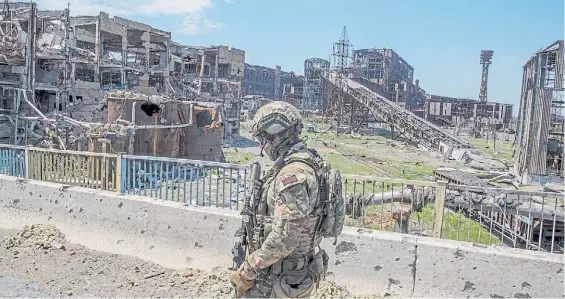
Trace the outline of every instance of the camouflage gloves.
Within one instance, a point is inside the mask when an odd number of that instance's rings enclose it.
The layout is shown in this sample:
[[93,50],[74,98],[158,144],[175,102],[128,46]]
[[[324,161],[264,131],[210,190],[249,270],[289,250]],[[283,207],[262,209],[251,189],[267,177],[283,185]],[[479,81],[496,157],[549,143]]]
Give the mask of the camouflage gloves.
[[235,294],[236,298],[241,298],[245,292],[253,287],[254,283],[254,279],[248,276],[248,272],[253,270],[249,268],[249,264],[246,260],[231,276],[230,279],[231,283],[235,290]]

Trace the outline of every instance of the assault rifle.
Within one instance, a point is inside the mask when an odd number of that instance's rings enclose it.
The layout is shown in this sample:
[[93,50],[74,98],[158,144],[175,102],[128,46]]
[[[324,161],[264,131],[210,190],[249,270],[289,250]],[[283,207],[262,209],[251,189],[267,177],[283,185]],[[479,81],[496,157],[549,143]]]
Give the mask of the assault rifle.
[[242,216],[242,223],[240,228],[236,232],[234,238],[234,246],[232,250],[233,257],[234,269],[239,268],[245,260],[247,251],[253,251],[253,248],[247,248],[252,247],[253,233],[256,223],[256,206],[261,197],[261,191],[262,183],[260,179],[261,173],[261,168],[259,163],[256,162],[251,165],[251,174],[252,186],[250,194],[245,198]]

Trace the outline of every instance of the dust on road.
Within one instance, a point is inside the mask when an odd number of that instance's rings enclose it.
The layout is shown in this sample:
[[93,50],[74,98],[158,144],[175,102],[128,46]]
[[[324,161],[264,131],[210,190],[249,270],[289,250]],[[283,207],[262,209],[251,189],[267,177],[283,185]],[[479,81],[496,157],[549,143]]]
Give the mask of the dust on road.
[[[46,296],[69,297],[188,297],[192,296],[220,298],[231,298],[233,293],[229,280],[230,269],[226,267],[218,267],[209,272],[196,269],[186,269],[182,271],[173,270],[133,257],[96,251],[65,241],[64,235],[53,225],[36,224],[29,226],[25,226],[21,231],[13,233],[0,229],[0,282],[11,280],[23,281],[23,286],[34,285],[34,291]],[[349,297],[349,293],[343,288],[330,281],[323,281],[313,298]],[[7,296],[25,297],[30,296],[25,287],[21,288],[21,292],[12,289],[8,294],[2,294],[2,288],[0,284],[0,297]]]

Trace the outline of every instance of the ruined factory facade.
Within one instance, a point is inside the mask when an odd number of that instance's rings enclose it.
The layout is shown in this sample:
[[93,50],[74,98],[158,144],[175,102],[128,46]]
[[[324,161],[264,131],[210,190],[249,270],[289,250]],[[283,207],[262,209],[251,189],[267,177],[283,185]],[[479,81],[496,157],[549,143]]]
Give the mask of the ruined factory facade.
[[414,80],[414,69],[411,65],[392,49],[374,49],[362,49],[353,51],[353,72],[352,76],[357,81],[368,87],[400,106],[410,110],[418,116],[435,124],[441,126],[459,127],[478,126],[484,129],[488,127],[496,129],[508,128],[512,117],[512,105],[508,104],[491,102],[481,102],[477,100],[457,98],[427,94],[425,90],[420,87],[419,80]]
[[[97,125],[115,125],[105,112],[111,105],[107,93],[117,90],[131,90],[146,97],[156,95],[173,100],[206,102],[216,110],[223,110],[217,115],[225,115],[219,126],[225,135],[239,133],[239,111],[241,107],[241,83],[243,79],[245,55],[244,51],[224,46],[200,47],[184,46],[171,41],[171,33],[154,28],[149,25],[118,17],[111,18],[103,12],[96,16],[81,16],[71,17],[68,9],[58,11],[38,9],[35,3],[6,3],[2,3],[2,41],[0,49],[0,85],[2,89],[0,106],[3,111],[0,121],[0,142],[66,149],[76,149],[80,145],[84,150],[85,136],[77,134]],[[192,156],[190,150],[179,152],[178,157],[214,156],[215,154],[200,154]],[[216,142],[218,128],[214,127],[214,132],[202,131]],[[159,125],[171,125],[170,119],[159,118]]]
[[435,95],[428,95],[423,109],[419,109],[416,114],[437,125],[453,127],[465,127],[476,123],[484,125],[480,127],[490,126],[498,130],[510,127],[512,116],[512,111],[513,105],[493,102],[481,102],[477,100],[454,98]]
[[232,99],[241,97],[241,83],[244,77],[245,65],[245,51],[227,46],[203,47],[184,46],[173,42],[171,46],[171,54],[172,65],[170,70],[170,74],[172,78],[173,88],[182,97],[189,98],[197,95],[209,97],[218,96],[224,96]]
[[89,151],[99,151],[104,148],[106,152],[115,153],[123,152],[128,154],[178,158],[188,158],[202,160],[219,161],[223,159],[222,143],[224,115],[221,104],[180,101],[157,96],[148,96],[136,93],[119,91],[107,94],[107,110],[103,112],[107,118],[107,123],[90,127],[87,133]]
[[303,96],[305,108],[311,110],[317,109],[320,110],[325,106],[323,79],[323,71],[330,68],[330,61],[315,57],[305,60],[304,65],[304,75]]
[[280,66],[276,66],[275,69],[263,66],[246,64],[244,77],[242,85],[243,85],[242,89],[243,95],[247,96],[251,95],[258,96],[262,96],[268,99],[275,100],[284,100],[301,107],[303,95],[303,84],[304,78],[301,76],[297,76],[292,72],[288,72],[282,71]]
[[517,132],[518,157],[514,169],[515,173],[523,184],[536,184],[548,182],[563,182],[564,172],[563,160],[564,154],[564,111],[565,107],[564,78],[564,40],[559,40],[533,55],[523,67],[523,74],[522,89]]
[[380,86],[379,90],[374,90],[388,99],[407,109],[411,109],[417,106],[423,99],[423,94],[418,85],[418,79],[414,84],[414,68],[409,64],[397,53],[391,49],[379,49],[374,48],[370,49],[361,49],[353,51],[353,63],[355,71],[353,75],[354,77],[366,79]]

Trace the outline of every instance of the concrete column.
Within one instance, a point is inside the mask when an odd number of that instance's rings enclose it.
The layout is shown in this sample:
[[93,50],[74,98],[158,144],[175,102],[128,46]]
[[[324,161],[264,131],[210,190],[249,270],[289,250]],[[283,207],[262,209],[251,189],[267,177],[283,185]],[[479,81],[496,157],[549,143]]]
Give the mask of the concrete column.
[[170,41],[170,36],[165,42],[165,51],[164,53],[166,56],[164,60],[163,81],[166,93],[168,94],[171,92],[170,85],[170,64],[171,60]]
[[145,48],[146,65],[146,69],[149,70],[150,66],[150,32],[144,32],[144,36],[145,34],[147,37],[143,44]]
[[217,85],[218,69],[219,49],[217,54],[216,52],[215,58],[214,73],[213,86],[213,90],[214,94],[218,94]]
[[127,32],[127,28],[125,31],[126,34],[122,36],[122,67],[120,71],[121,71],[121,82],[122,86],[126,87],[126,76],[125,69],[127,62],[127,51],[128,45]]
[[100,17],[98,17],[95,27],[95,78],[95,82],[100,82],[100,70],[101,48],[101,42],[100,21]]
[[281,66],[278,66],[277,64],[275,71],[275,83],[274,98],[276,99],[280,99],[279,95],[280,91],[279,92],[280,84],[280,79]]
[[201,95],[202,86],[202,82],[204,74],[205,62],[205,58],[206,56],[204,52],[202,52],[201,61],[201,65],[199,75],[198,91],[198,95]]

